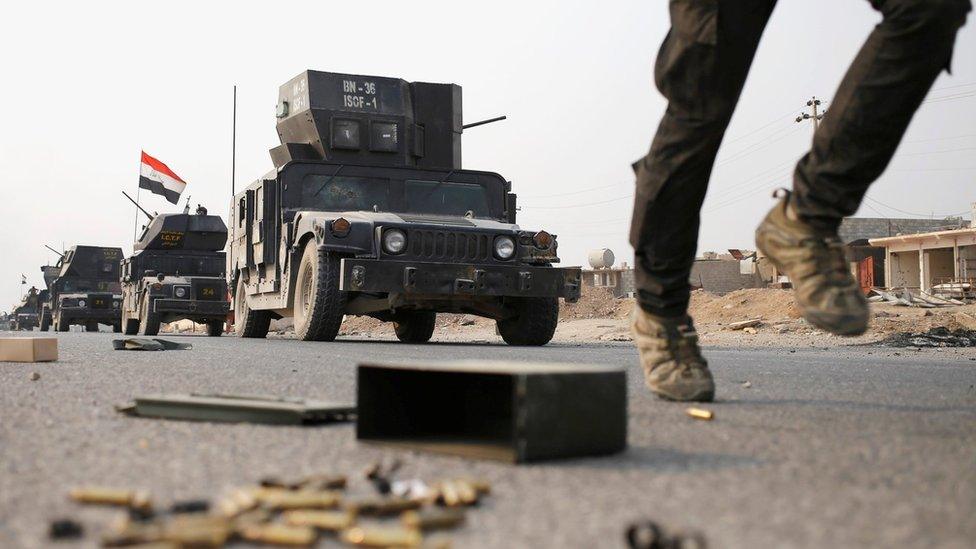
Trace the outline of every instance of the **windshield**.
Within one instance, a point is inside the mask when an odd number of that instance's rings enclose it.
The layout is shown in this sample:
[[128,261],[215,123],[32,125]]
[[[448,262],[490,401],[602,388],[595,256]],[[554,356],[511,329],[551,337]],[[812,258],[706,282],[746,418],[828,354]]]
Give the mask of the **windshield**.
[[313,207],[317,209],[341,211],[363,211],[368,210],[389,211],[389,188],[388,179],[381,178],[320,175],[309,175],[302,186],[302,203],[307,207]]
[[110,292],[119,293],[121,289],[120,283],[116,281],[104,280],[95,280],[79,278],[69,278],[64,280],[62,292],[91,292],[95,291],[102,292]]
[[414,213],[455,216],[471,215],[475,217],[489,217],[489,206],[487,193],[484,187],[477,184],[415,180],[406,180],[404,187],[404,194],[406,211]]
[[450,174],[436,178],[411,178],[406,173],[399,177],[394,176],[337,174],[332,175],[311,173],[304,176],[301,182],[301,207],[325,211],[371,211],[445,216],[491,218],[500,207],[492,202],[492,185],[481,182],[475,175],[461,173]]

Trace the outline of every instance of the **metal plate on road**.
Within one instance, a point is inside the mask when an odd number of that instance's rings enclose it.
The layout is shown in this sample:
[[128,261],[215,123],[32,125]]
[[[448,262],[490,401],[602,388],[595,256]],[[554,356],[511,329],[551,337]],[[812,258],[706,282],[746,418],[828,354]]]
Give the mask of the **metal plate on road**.
[[192,394],[171,394],[167,395],[149,395],[136,397],[132,403],[118,407],[118,411],[134,416],[184,420],[218,422],[241,422],[271,424],[299,425],[346,421],[352,420],[357,409],[352,404],[296,398],[256,395]]

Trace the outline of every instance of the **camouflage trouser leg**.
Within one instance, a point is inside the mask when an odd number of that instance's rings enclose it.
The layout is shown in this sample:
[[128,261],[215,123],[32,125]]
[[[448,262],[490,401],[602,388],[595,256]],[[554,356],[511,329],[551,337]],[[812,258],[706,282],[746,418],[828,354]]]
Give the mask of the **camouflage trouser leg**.
[[941,70],[948,69],[957,31],[964,23],[970,7],[970,0],[871,0],[872,5],[883,14],[883,21],[874,29],[844,77],[814,138],[812,150],[796,165],[792,206],[804,220],[827,232],[835,232],[842,218],[856,212],[868,187],[886,168],[914,114]]
[[776,0],[670,0],[672,27],[659,52],[655,67],[655,83],[669,103],[647,155],[634,165],[637,180],[630,240],[635,249],[636,281],[640,306],[652,314],[669,317],[685,314],[690,294],[688,279],[696,249],[699,225],[699,213],[717,151],[740,94],[760,38]]

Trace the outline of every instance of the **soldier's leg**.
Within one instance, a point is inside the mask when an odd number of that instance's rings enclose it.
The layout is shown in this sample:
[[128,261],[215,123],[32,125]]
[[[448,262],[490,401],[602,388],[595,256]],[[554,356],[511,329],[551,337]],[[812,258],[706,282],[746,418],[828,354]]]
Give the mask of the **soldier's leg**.
[[632,330],[650,389],[663,398],[678,400],[712,400],[715,386],[698,346],[697,337],[687,313],[690,289],[688,280],[697,245],[700,211],[715,157],[738,99],[762,33],[776,0],[671,0],[670,5],[672,27],[659,52],[655,67],[656,84],[669,103],[647,155],[634,165],[637,181],[630,239],[635,251],[636,282],[639,306],[635,311]]
[[688,278],[696,250],[701,207],[716,154],[740,94],[762,33],[776,0],[671,0],[670,5],[672,27],[659,52],[655,67],[655,82],[669,103],[647,155],[635,163],[636,189],[630,237],[635,253],[638,301],[643,309],[653,314],[666,317],[683,316],[686,312],[690,291]]
[[776,205],[757,230],[757,247],[794,282],[797,303],[807,321],[838,335],[858,335],[867,329],[869,314],[868,304],[847,266],[843,245],[836,236],[842,218],[855,213],[869,185],[884,171],[915,112],[941,70],[948,68],[957,30],[961,27],[970,8],[969,0],[872,0],[872,4],[883,13],[883,21],[874,29],[845,76],[814,138],[812,150],[799,161],[794,178],[794,192]]
[[914,114],[942,69],[948,69],[957,31],[964,24],[971,7],[969,0],[871,0],[872,5],[882,13],[883,20],[870,35],[846,74],[814,139],[811,151],[800,160],[795,173],[794,190],[790,202],[798,215],[815,227],[835,233],[842,218],[856,212],[868,187],[885,170]]

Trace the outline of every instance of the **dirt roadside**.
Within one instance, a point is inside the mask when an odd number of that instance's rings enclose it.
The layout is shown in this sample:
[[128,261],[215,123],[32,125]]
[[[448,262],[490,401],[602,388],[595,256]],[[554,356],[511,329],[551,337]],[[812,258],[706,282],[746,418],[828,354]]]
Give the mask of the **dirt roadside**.
[[[744,289],[721,296],[697,289],[692,294],[690,312],[695,321],[703,346],[725,346],[813,348],[876,343],[893,334],[904,332],[920,332],[939,327],[976,330],[976,304],[946,308],[928,309],[902,307],[886,304],[872,304],[872,319],[870,329],[865,335],[853,338],[835,337],[818,329],[801,318],[790,290],[766,289]],[[629,320],[636,303],[631,298],[615,298],[605,289],[586,288],[578,303],[561,303],[560,322],[553,341],[564,343],[580,343],[630,341]],[[496,334],[494,321],[472,315],[438,314],[433,341],[498,342],[502,339]],[[395,340],[392,325],[367,317],[347,317],[341,328],[340,337]],[[290,318],[273,323],[272,330],[285,337],[291,337]],[[729,325],[746,320],[759,320],[759,324],[744,330],[733,330]],[[192,330],[191,323],[180,323],[174,331],[183,332]],[[968,349],[972,354],[976,357],[976,349]]]

